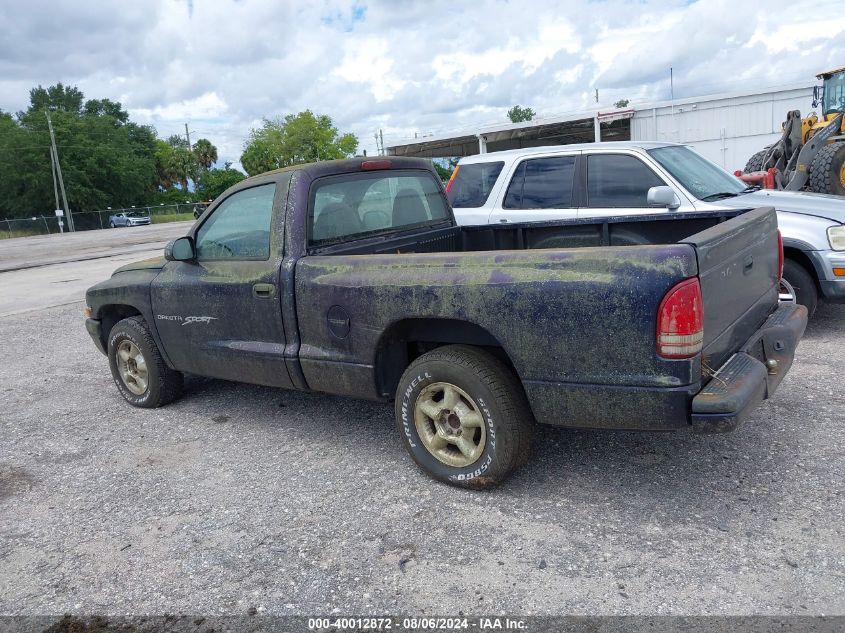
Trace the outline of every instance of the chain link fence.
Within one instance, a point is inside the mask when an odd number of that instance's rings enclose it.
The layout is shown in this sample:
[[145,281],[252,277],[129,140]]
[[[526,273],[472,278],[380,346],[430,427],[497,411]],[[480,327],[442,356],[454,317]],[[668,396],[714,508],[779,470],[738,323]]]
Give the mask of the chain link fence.
[[[158,223],[193,220],[195,211],[202,212],[208,203],[183,203],[178,204],[99,210],[101,211],[77,211],[72,213],[76,231],[95,230],[110,228],[110,221],[111,217],[120,213],[134,212],[151,217],[151,223]],[[26,218],[0,219],[0,239],[60,233],[59,218],[45,215]],[[68,232],[67,218],[65,216],[63,231]]]

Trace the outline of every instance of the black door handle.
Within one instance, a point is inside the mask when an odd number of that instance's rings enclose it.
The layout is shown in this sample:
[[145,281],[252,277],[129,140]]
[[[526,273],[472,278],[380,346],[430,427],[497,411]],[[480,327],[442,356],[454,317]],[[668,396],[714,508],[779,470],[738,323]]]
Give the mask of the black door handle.
[[265,283],[258,283],[253,285],[253,295],[257,298],[271,298],[275,296],[275,287],[273,284]]

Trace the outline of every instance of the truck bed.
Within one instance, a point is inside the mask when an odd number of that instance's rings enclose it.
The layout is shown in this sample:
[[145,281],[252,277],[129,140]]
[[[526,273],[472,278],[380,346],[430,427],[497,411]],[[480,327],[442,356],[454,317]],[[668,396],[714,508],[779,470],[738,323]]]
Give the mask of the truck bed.
[[726,211],[685,213],[659,213],[647,215],[568,219],[543,222],[512,223],[497,225],[459,226],[435,226],[421,231],[418,229],[397,235],[394,230],[386,234],[311,250],[310,255],[344,255],[483,251],[490,250],[510,250],[664,244],[675,243],[750,211],[750,208]]
[[[569,426],[665,429],[688,417],[690,399],[708,382],[711,368],[718,368],[765,320],[777,305],[777,237],[775,212],[766,208],[758,210],[561,221],[541,224],[471,227],[438,227],[385,240],[374,238],[312,253],[298,262],[295,272],[298,321],[303,346],[298,354],[308,386],[323,391],[384,398],[393,392],[395,377],[388,374],[373,378],[374,368],[383,364],[379,355],[396,356],[401,367],[410,351],[391,344],[406,337],[403,328],[416,328],[415,338],[424,337],[427,324],[455,318],[478,327],[479,344],[503,348],[525,387],[538,421]],[[683,360],[662,359],[655,353],[655,316],[664,293],[683,279],[700,276],[705,310],[705,347],[703,355]],[[341,341],[333,340],[322,325],[307,315],[326,314],[334,304],[348,307],[352,335]]]

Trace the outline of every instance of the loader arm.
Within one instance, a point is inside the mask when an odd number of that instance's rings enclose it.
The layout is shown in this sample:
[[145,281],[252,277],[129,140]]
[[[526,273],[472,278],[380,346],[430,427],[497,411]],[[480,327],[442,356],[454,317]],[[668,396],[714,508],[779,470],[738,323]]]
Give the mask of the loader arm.
[[784,171],[783,189],[789,191],[799,191],[805,186],[810,175],[810,166],[816,156],[830,138],[839,132],[843,114],[839,114],[836,118],[812,137],[801,149],[798,155],[794,171]]

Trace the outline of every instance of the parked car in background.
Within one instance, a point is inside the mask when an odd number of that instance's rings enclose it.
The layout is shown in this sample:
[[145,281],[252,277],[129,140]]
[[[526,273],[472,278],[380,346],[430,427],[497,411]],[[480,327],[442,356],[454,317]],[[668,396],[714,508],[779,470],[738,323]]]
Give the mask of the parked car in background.
[[205,203],[199,203],[194,206],[193,215],[194,218],[197,219],[202,215],[209,206]]
[[529,148],[477,155],[461,159],[446,188],[459,225],[519,223],[570,218],[647,214],[663,211],[685,212],[772,206],[776,208],[786,256],[784,278],[794,289],[798,300],[812,314],[819,300],[845,303],[845,200],[839,197],[813,193],[764,190],[747,185],[687,146],[661,142],[610,142]]
[[150,224],[151,220],[149,216],[142,213],[133,211],[134,212],[122,212],[110,216],[109,221],[110,228],[146,225]]

